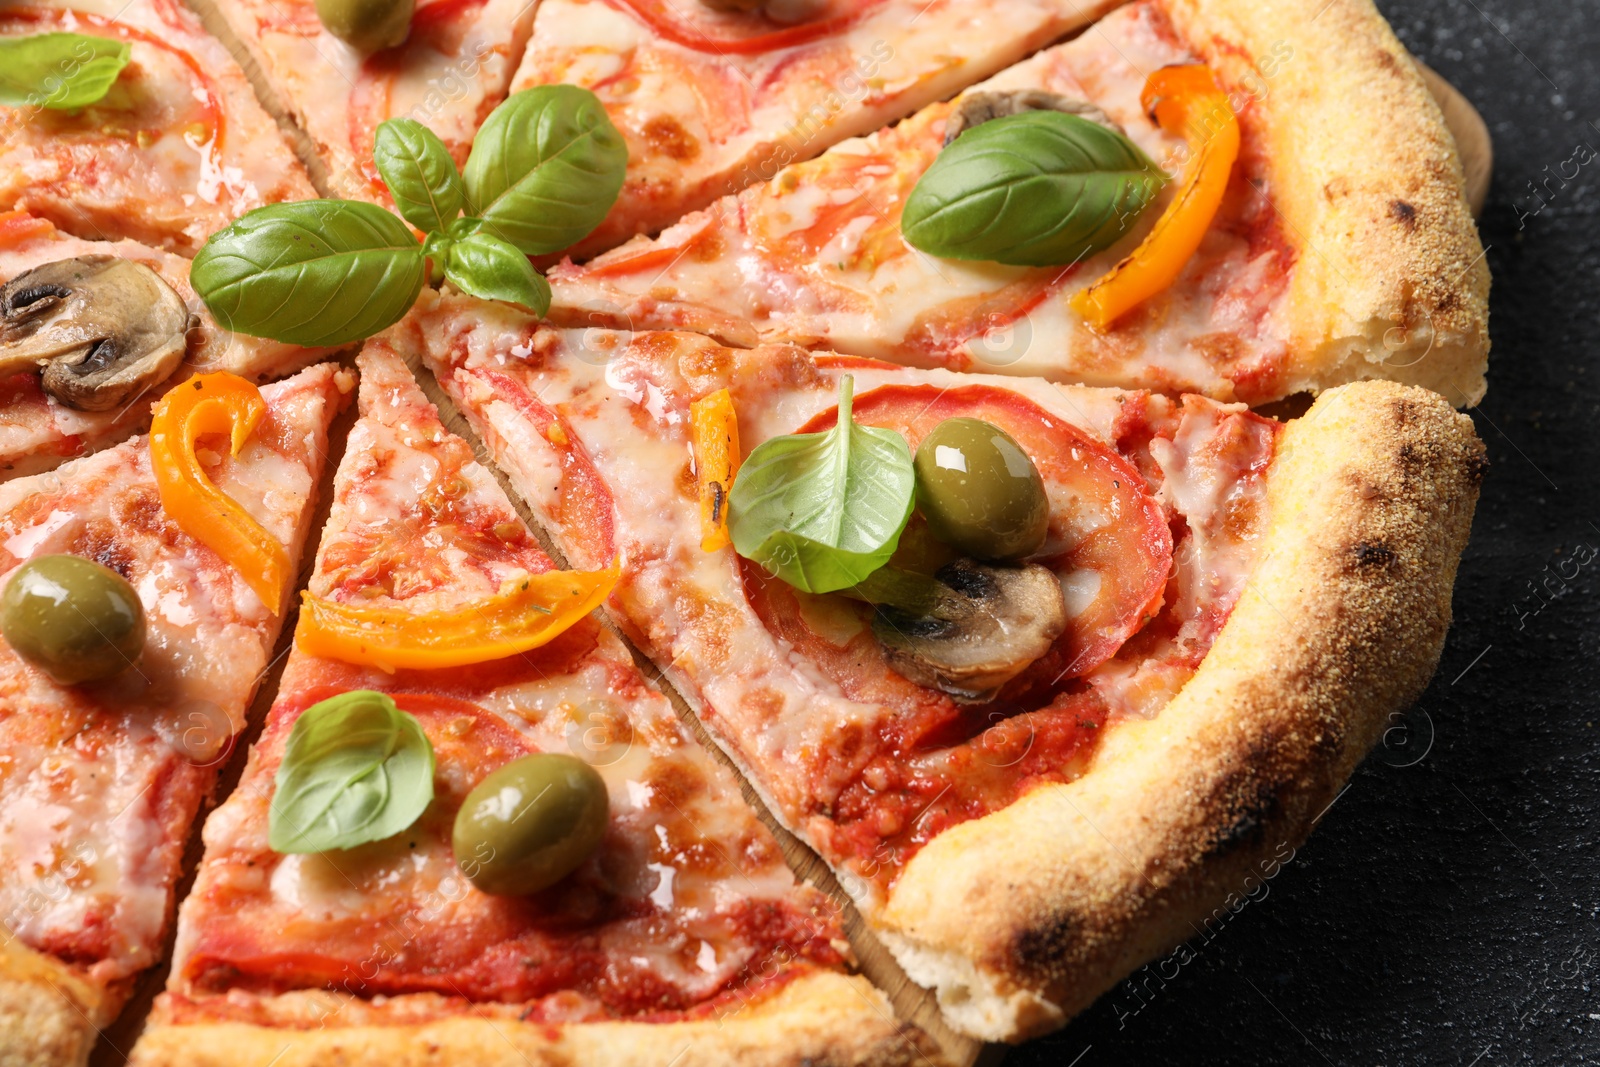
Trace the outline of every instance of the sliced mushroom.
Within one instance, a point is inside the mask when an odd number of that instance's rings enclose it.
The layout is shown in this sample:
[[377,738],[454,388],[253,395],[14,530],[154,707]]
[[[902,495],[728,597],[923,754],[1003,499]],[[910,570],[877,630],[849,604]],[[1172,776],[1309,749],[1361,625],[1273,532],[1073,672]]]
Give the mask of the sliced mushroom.
[[1045,654],[1066,628],[1068,612],[1056,573],[1040,565],[992,566],[961,558],[940,569],[935,576],[941,588],[937,603],[924,615],[880,606],[872,627],[892,668],[915,683],[944,691],[962,703],[983,701]]
[[954,112],[947,121],[944,143],[947,147],[964,131],[995,119],[1032,111],[1055,111],[1078,115],[1121,134],[1126,132],[1101,109],[1091,102],[1040,89],[1026,89],[1009,91],[984,91],[968,93],[960,98]]
[[830,6],[829,0],[700,0],[705,7],[721,12],[760,13],[772,21],[784,25],[794,25],[815,20],[824,14]]
[[43,367],[42,386],[46,393],[68,406],[85,412],[115,409],[172,375],[182,360],[194,319],[183,299],[151,267],[109,255],[91,255],[47,263],[16,276],[0,290],[0,376]]

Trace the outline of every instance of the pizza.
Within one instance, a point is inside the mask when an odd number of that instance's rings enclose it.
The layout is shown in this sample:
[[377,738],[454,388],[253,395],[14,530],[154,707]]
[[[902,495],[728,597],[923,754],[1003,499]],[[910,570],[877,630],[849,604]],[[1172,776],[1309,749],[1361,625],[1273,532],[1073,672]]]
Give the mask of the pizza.
[[[1009,1041],[1054,1029],[1199,916],[1274,842],[1300,838],[1383,730],[1389,712],[1410,703],[1430,678],[1447,631],[1451,583],[1485,465],[1469,421],[1435,393],[1391,383],[1356,383],[1331,391],[1289,426],[1215,400],[898,366],[774,345],[734,351],[695,334],[562,331],[445,298],[423,304],[396,332],[395,344],[427,361],[572,563],[587,568],[620,554],[624,574],[606,607],[674,682],[784,824],[828,860],[867,921],[913,978],[936,989],[946,1018],[968,1034]],[[696,476],[696,403],[727,389],[747,465],[764,441],[834,428],[842,379],[853,379],[855,422],[900,432],[914,450],[948,421],[977,420],[1006,432],[1039,469],[1048,501],[1048,530],[1031,554],[1057,604],[1052,627],[1017,567],[951,575],[908,526],[895,559],[975,598],[964,613],[890,616],[848,596],[807,594],[727,545],[707,552]]]
[[513,81],[513,91],[546,84],[571,83],[595,91],[629,143],[629,168],[623,194],[605,223],[573,251],[589,255],[640,234],[653,234],[722,195],[768,179],[787,163],[808,158],[839,141],[869,132],[971,84],[1087,24],[1111,5],[1102,0],[985,0],[979,3],[917,0],[773,0],[767,3],[711,3],[664,0],[542,0],[528,47]]
[[[299,550],[310,532],[313,503],[327,448],[327,431],[352,382],[336,365],[321,364],[255,393],[257,424],[237,452],[207,436],[202,463],[211,491],[225,493],[278,547],[285,559],[276,572],[246,573],[176,520],[160,486],[162,464],[147,438],[137,438],[48,472],[9,480],[0,487],[0,565],[6,577],[7,618],[0,649],[0,909],[8,935],[0,960],[0,1045],[9,1063],[72,1063],[86,1060],[98,1029],[116,1017],[141,972],[162,960],[185,848],[271,657]],[[78,625],[109,632],[118,618],[105,601],[119,587],[142,607],[142,649],[85,647],[84,636],[18,617],[25,578],[45,596],[97,592]],[[36,649],[25,659],[15,641],[50,641],[43,660]],[[96,665],[73,661],[90,653],[113,660],[110,676]]]
[[335,36],[319,20],[316,0],[213,0],[216,7],[263,71],[278,106],[293,116],[315,144],[329,186],[338,196],[389,205],[392,201],[371,161],[375,127],[390,118],[411,117],[433,129],[462,163],[478,126],[506,94],[514,65],[527,42],[537,0],[424,0],[417,4],[408,40],[395,48],[359,49]]
[[[1115,10],[1091,31],[1002,72],[951,103],[936,103],[896,126],[847,142],[674,224],[656,239],[640,239],[580,266],[567,265],[553,273],[558,322],[642,329],[691,329],[737,345],[786,341],[899,363],[1044,376],[1054,380],[1204,393],[1216,399],[1259,404],[1360,379],[1381,378],[1424,385],[1465,406],[1482,399],[1487,351],[1487,271],[1465,198],[1455,146],[1414,65],[1380,18],[1352,6],[1144,0]],[[1197,249],[1167,289],[1108,324],[1099,323],[1073,300],[1131,251],[1155,222],[1155,212],[1108,249],[1056,266],[1009,266],[928,256],[902,236],[902,209],[960,122],[995,99],[1037,92],[1092,107],[1160,165],[1178,173],[1189,156],[1191,130],[1157,123],[1140,96],[1151,71],[1199,61],[1216,74],[1238,128],[1237,160]]]
[[[374,340],[359,358],[361,411],[334,482],[334,501],[283,683],[238,788],[206,823],[206,855],[182,912],[173,972],[133,1062],[161,1065],[410,1061],[422,1046],[436,1062],[541,1062],[568,1056],[596,1062],[766,1062],[760,1049],[783,1042],[785,1059],[911,1062],[925,1053],[915,1034],[901,1032],[884,996],[862,979],[841,973],[849,954],[836,904],[794,879],[773,837],[742,799],[733,776],[696,743],[614,634],[590,616],[538,649],[458,655],[446,666],[404,666],[327,642],[309,597],[341,607],[433,618],[473,609],[488,613],[506,585],[551,572],[552,563],[465,441],[447,431],[392,347]],[[345,851],[276,853],[269,815],[293,727],[320,700],[350,692],[385,693],[422,726],[436,759],[433,799],[406,832]],[[459,811],[482,781],[529,764],[528,758],[580,762],[610,799],[602,838],[567,878],[532,895],[485,891],[464,873]],[[503,832],[474,838],[470,863],[507,865],[515,845]],[[449,650],[458,654],[471,640],[459,630]]]
[[981,1041],[1023,1041],[1059,1028],[1134,969],[1185,939],[1231,891],[1298,844],[1437,666],[1486,458],[1467,414],[1486,389],[1488,278],[1455,144],[1414,63],[1369,0],[542,0],[205,0],[199,18],[171,0],[74,0],[1,10],[0,359],[0,1063],[79,1067],[126,1003],[137,1065],[971,1064]]
[[62,111],[41,107],[0,107],[5,136],[0,152],[0,210],[22,208],[81,238],[107,240],[128,239],[191,256],[213,231],[255,206],[315,196],[302,166],[225,47],[205,32],[196,16],[176,0],[39,0],[7,5],[0,12],[0,38],[69,32],[127,43],[130,63],[102,98],[89,106]]
[[[88,454],[143,429],[165,383],[187,378],[190,373],[224,371],[257,380],[282,377],[326,355],[326,349],[309,349],[222,330],[188,285],[189,262],[181,256],[132,241],[88,241],[66,235],[47,219],[16,210],[0,213],[0,277],[9,281],[29,277],[29,272],[62,262],[109,257],[141,265],[156,273],[188,311],[187,321],[177,309],[169,328],[183,344],[182,358],[174,362],[150,361],[140,368],[143,352],[129,351],[131,378],[125,374],[105,401],[91,400],[95,410],[84,410],[84,398],[63,399],[48,391],[32,360],[3,367],[0,397],[0,472],[13,476],[47,470],[73,457]],[[10,330],[24,310],[7,305],[0,309],[0,318]],[[59,321],[53,329],[70,329],[72,321]],[[85,283],[99,290],[103,279]]]

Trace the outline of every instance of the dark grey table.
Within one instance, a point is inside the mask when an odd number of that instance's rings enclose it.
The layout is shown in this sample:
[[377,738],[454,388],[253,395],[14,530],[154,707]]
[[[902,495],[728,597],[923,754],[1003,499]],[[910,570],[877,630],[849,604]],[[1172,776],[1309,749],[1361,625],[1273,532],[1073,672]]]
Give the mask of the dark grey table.
[[1366,763],[1293,861],[1208,941],[1190,944],[1194,959],[1141,973],[1139,991],[1121,985],[1062,1032],[1012,1052],[1007,1067],[1100,1067],[1107,1064],[1554,1065],[1600,1064],[1600,602],[1600,123],[1600,0],[1378,0],[1407,46],[1461,89],[1488,121],[1497,151],[1496,175],[1481,227],[1494,277],[1490,390],[1474,419],[1493,459],[1455,595],[1455,623],[1433,686]]

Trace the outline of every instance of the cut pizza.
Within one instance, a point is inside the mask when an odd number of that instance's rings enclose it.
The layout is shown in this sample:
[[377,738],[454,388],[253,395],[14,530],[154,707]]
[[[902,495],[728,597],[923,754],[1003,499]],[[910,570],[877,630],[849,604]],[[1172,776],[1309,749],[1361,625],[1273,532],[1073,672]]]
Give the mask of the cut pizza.
[[623,566],[607,609],[677,685],[780,819],[831,863],[867,920],[913,978],[935,989],[949,1022],[975,1037],[1015,1040],[1057,1027],[1136,965],[1184,937],[1265,854],[1302,838],[1395,711],[1416,697],[1434,669],[1448,625],[1450,592],[1485,461],[1470,422],[1435,393],[1391,383],[1358,383],[1331,390],[1289,425],[1211,400],[896,366],[779,345],[734,351],[697,334],[553,330],[507,307],[450,296],[428,299],[390,335],[399,350],[426,359],[575,567]]
[[[336,195],[390,206],[392,201],[372,161],[374,131],[386,119],[406,117],[422,122],[441,138],[458,163],[464,162],[477,130],[491,110],[504,99],[516,59],[522,54],[538,0],[426,0],[413,4],[377,4],[340,0],[323,5],[313,0],[209,0],[260,66],[280,108],[292,115],[311,138],[326,168],[327,184]],[[371,11],[394,9],[409,15],[392,27],[372,26]],[[345,14],[332,20],[339,37],[318,17],[320,8]]]
[[639,239],[581,266],[565,265],[552,273],[556,320],[568,325],[695,330],[742,347],[774,339],[906,364],[1043,376],[1057,381],[1184,392],[1256,404],[1371,377],[1424,385],[1462,406],[1478,402],[1485,390],[1488,273],[1466,201],[1455,145],[1414,64],[1366,0],[1279,3],[1230,0],[1142,0],[1116,11],[1074,40],[1034,56],[948,103],[935,104],[895,127],[838,146],[675,224],[654,241]]
[[327,352],[222,330],[189,286],[189,260],[133,241],[88,241],[66,235],[47,220],[19,210],[0,214],[0,411],[0,480],[50,469],[73,457],[91,453],[142,430],[167,387],[196,373],[223,371],[258,381],[290,374]]
[[448,433],[399,357],[380,338],[361,354],[361,412],[335,480],[335,496],[282,686],[238,788],[205,825],[206,856],[181,914],[174,970],[132,1062],[177,1067],[354,1063],[790,1064],[804,1062],[911,1064],[932,1051],[918,1031],[898,1023],[881,992],[843,970],[849,954],[836,905],[792,876],[772,836],[742,799],[735,778],[696,743],[617,637],[589,613],[618,577],[610,559],[586,573],[558,572],[465,441]]
[[[39,0],[0,8],[0,43],[8,46],[6,62],[22,81],[42,74],[41,89],[18,101],[9,87],[0,114],[5,136],[0,152],[0,209],[22,208],[79,237],[102,240],[131,239],[191,256],[211,233],[253,207],[315,195],[301,165],[224,46],[205,32],[196,16],[176,0]],[[94,64],[103,64],[108,80],[98,79]]]
[[513,82],[513,90],[562,82],[595,91],[629,144],[629,170],[621,200],[603,225],[573,250],[580,259],[638,235],[654,233],[725,194],[771,178],[778,169],[938,101],[1085,25],[1115,4],[1110,0],[791,0],[748,2],[708,0],[544,0],[536,17],[533,36]]
[[141,971],[160,962],[185,848],[271,657],[326,454],[328,428],[352,384],[347,373],[325,363],[261,390],[227,374],[208,375],[183,384],[158,418],[154,433],[47,472],[0,485],[0,832],[0,920],[8,934],[0,953],[0,1062],[52,1066],[85,1061],[98,1031],[116,1017]]

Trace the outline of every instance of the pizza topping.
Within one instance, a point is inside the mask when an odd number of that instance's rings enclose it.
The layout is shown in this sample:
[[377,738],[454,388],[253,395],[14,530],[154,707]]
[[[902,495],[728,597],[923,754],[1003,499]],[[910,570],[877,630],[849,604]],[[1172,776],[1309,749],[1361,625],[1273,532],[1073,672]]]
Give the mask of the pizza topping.
[[67,406],[83,411],[105,411],[117,408],[169,378],[184,357],[192,317],[184,301],[161,276],[145,264],[107,255],[91,255],[47,263],[16,276],[0,290],[0,376],[44,366],[41,384],[45,392]]
[[1164,172],[1124,135],[1079,115],[1053,110],[1032,110],[993,119],[970,129],[943,150],[918,181],[904,204],[900,229],[907,244],[935,256],[1026,266],[1070,265],[1117,242],[1168,180]]
[[129,61],[131,51],[127,42],[73,33],[46,33],[0,39],[0,106],[12,108],[44,108],[54,110],[72,110],[85,107],[103,99]]
[[398,46],[407,39],[415,9],[415,0],[316,0],[316,12],[323,26],[330,33],[361,52],[371,52]]
[[197,441],[206,434],[229,433],[232,454],[237,457],[268,409],[259,389],[244,379],[226,372],[196,376],[167,394],[155,408],[149,441],[151,464],[164,512],[187,534],[209,547],[231,565],[273,615],[280,614],[284,586],[291,570],[287,549],[240,505],[218,489],[207,474],[197,451]]
[[703,551],[717,551],[729,544],[728,523],[728,495],[738,468],[740,455],[737,420],[729,391],[725,388],[692,403],[691,409],[692,445],[700,507]]
[[718,12],[760,13],[774,22],[785,25],[795,25],[817,19],[828,12],[830,5],[829,0],[700,0],[706,7]]
[[359,689],[309,706],[296,720],[276,775],[269,817],[268,845],[278,853],[311,853],[342,849],[387,838],[410,827],[433,800],[434,750],[418,721],[383,693]]
[[87,559],[71,555],[51,555],[34,558],[15,571],[0,599],[0,632],[13,650],[63,686],[109,678],[132,666],[142,653],[146,635],[143,608],[132,585],[118,573]]
[[1121,135],[1126,132],[1106,112],[1090,101],[1038,88],[1003,91],[975,91],[963,95],[946,121],[943,145],[948,146],[965,131],[998,118],[1034,111],[1054,111],[1081,116]]
[[1096,327],[1104,329],[1129,310],[1172,285],[1200,245],[1224,197],[1240,145],[1239,123],[1227,96],[1205,65],[1191,64],[1163,68],[1150,76],[1141,94],[1141,103],[1165,132],[1184,136],[1191,156],[1177,194],[1138,248],[1092,285],[1072,296],[1071,307]]
[[512,761],[484,778],[467,796],[455,818],[452,841],[456,861],[476,889],[495,895],[522,896],[549,888],[568,876],[595,852],[605,836],[609,820],[609,800],[605,780],[587,763],[571,755],[538,753]]
[[943,691],[961,702],[980,702],[991,698],[1000,688],[1050,651],[1067,626],[1068,616],[1062,588],[1054,572],[1042,565],[990,566],[963,559],[950,563],[935,573],[938,601],[926,612],[911,615],[893,606],[881,607],[873,620],[873,632],[883,646],[887,663],[900,674],[918,684]]
[[[551,290],[526,257],[559,251],[584,237],[604,219],[621,190],[627,166],[627,147],[594,93],[569,85],[550,85],[517,92],[492,111],[476,135],[465,167],[458,173],[446,146],[421,123],[407,119],[388,120],[374,137],[374,163],[403,217],[424,232],[423,243],[392,213],[366,202],[323,199],[276,204],[254,210],[212,235],[193,262],[190,283],[220,323],[230,330],[308,346],[333,346],[364,339],[394,324],[413,306],[433,264],[433,277],[478,298],[518,302],[541,316],[549,310]],[[477,216],[456,217],[467,204],[475,205]]]
[[1005,431],[980,419],[956,417],[939,424],[919,446],[914,460],[918,506],[935,537],[973,557],[982,560],[1019,560],[1036,552],[1047,538],[1050,518],[1049,502],[1041,475],[1029,457]]
[[604,570],[595,572],[551,571],[510,580],[496,597],[455,610],[414,612],[401,608],[343,604],[303,591],[302,617],[296,632],[296,646],[307,653],[392,672],[398,669],[433,669],[490,662],[546,645],[577,623],[603,602],[620,578],[620,558]]
[[915,475],[906,438],[894,430],[861,425],[852,420],[853,377],[846,375],[841,380],[837,422],[824,432],[773,437],[756,448],[745,462],[729,497],[729,530],[736,551],[800,590],[812,593],[834,592],[857,585],[889,561],[914,508]]

